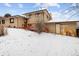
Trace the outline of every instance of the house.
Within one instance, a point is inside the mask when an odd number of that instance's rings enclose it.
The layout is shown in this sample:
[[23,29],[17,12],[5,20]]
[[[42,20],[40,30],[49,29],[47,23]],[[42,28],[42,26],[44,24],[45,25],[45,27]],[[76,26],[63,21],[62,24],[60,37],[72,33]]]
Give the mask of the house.
[[5,27],[9,27],[20,28],[24,27],[24,25],[27,20],[27,19],[21,16],[17,16],[19,15],[15,16],[3,17],[0,19],[0,24]]
[[43,23],[48,22],[50,19],[51,21],[51,15],[45,8],[44,10],[40,10],[27,13],[23,14],[24,15],[27,17],[28,17],[27,28],[31,29],[29,30],[33,30],[38,29],[36,27],[37,23],[41,23],[39,22]]
[[4,18],[0,16],[0,36],[4,35],[4,28],[1,24],[1,20]]
[[[10,14],[6,14],[2,17],[0,17],[0,26],[1,24],[0,28],[1,26],[5,27],[18,28],[23,28],[31,30],[36,30],[37,29],[36,25],[38,25],[36,24],[40,22],[44,23],[50,20],[51,18],[51,16],[45,8],[44,10],[40,10],[27,13],[23,14],[23,15],[25,15],[23,16],[21,15],[19,15],[11,16]],[[24,16],[26,16],[25,18]]]
[[79,38],[79,21],[64,21],[56,22],[51,20],[52,18],[50,13],[45,9],[44,10],[40,10],[27,13],[20,15],[12,16],[8,14],[3,17],[0,17],[0,25],[1,29],[3,27],[9,27],[18,28],[22,28],[31,30],[36,31],[37,29],[37,25],[39,22],[41,26],[42,23],[43,31],[45,31],[46,32],[58,34],[72,36],[78,36]]
[[10,14],[8,14],[5,16],[4,17],[0,17],[0,35],[3,35],[4,33],[4,27],[17,28],[24,28],[24,24],[25,26],[27,22],[27,18],[26,18],[22,16],[16,15],[17,16],[6,16],[8,15]]
[[[0,26],[1,28],[3,27],[11,27],[11,28],[25,28],[25,29],[34,30],[34,31],[37,30],[37,27],[36,27],[37,23],[41,22],[44,23],[48,21],[51,19],[51,16],[49,13],[45,8],[44,10],[38,10],[38,11],[29,12],[29,13],[22,14],[25,15],[26,17],[22,16],[22,15],[15,15],[15,16],[12,16],[10,14],[6,14],[3,17],[0,17],[0,25],[2,25]],[[3,26],[1,27],[1,26]]]
[[[42,23],[49,21],[51,18],[51,16],[45,8],[44,10],[40,10],[27,13],[23,14],[23,17],[22,15],[18,15],[12,16],[9,14],[5,14],[4,17],[2,17],[0,21],[2,26],[7,27],[21,28],[29,28],[33,29],[34,28],[35,29],[36,28],[36,24],[39,22],[44,22]],[[27,17],[24,17],[25,16]]]
[[65,21],[57,22],[51,21],[53,22],[48,21],[50,22],[46,23],[46,25],[48,28],[50,33],[54,33],[63,35],[72,36],[78,36],[79,34],[79,24],[78,26],[79,22],[79,21]]

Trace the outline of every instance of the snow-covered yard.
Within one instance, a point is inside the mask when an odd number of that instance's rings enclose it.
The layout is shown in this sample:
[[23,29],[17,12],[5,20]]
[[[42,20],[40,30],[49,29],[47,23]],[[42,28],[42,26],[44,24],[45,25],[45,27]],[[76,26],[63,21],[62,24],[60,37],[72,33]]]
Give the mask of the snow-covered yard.
[[44,32],[40,34],[39,34],[35,32],[30,31],[21,29],[8,28],[7,31],[8,29],[8,35],[0,37],[0,54],[1,56],[10,55],[14,55],[12,56],[17,55],[21,56],[20,55],[22,56],[26,55],[26,56],[30,55],[31,56],[38,56],[36,55],[43,56],[48,56],[49,54],[49,56],[53,55],[51,56],[56,55],[54,56],[59,55],[79,55],[79,38],[72,37],[59,35],[44,33]]

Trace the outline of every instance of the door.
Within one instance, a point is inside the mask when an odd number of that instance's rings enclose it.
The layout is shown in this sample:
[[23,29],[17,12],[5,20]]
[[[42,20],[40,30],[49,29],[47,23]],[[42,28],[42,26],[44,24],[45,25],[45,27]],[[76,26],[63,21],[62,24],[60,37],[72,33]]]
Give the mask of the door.
[[60,34],[60,24],[56,24],[56,33],[59,34]]
[[76,32],[78,38],[79,36],[79,29],[76,29]]

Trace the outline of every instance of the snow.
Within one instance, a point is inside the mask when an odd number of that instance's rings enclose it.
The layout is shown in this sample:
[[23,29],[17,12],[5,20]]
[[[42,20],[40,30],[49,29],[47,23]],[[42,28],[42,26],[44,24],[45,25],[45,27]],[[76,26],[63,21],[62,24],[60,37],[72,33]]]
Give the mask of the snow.
[[75,22],[73,21],[79,22],[79,20],[77,19],[72,19],[74,20],[70,19],[69,20],[65,19],[63,20],[61,19],[62,20],[58,19],[52,20],[54,19],[51,20],[47,22],[49,23],[54,22],[69,22],[70,21]]
[[67,56],[71,55],[69,56],[76,55],[78,56],[79,54],[79,38],[66,36],[58,35],[47,33],[41,32],[43,33],[39,34],[35,32],[30,31],[21,29],[8,28],[7,31],[8,29],[8,35],[0,37],[0,55],[3,56],[64,56],[62,55]]

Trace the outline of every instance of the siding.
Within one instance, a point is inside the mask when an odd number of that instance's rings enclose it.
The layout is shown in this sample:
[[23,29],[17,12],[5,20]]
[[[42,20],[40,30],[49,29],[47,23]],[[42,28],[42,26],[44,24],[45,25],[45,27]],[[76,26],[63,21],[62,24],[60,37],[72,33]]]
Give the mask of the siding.
[[56,29],[55,28],[55,24],[53,23],[47,23],[46,26],[48,29],[50,33],[55,33]]
[[76,22],[64,22],[60,23],[47,23],[46,25],[49,30],[50,33],[54,33],[58,34],[67,35],[67,31],[70,32],[71,35],[69,36],[76,36],[76,26],[77,26]]

